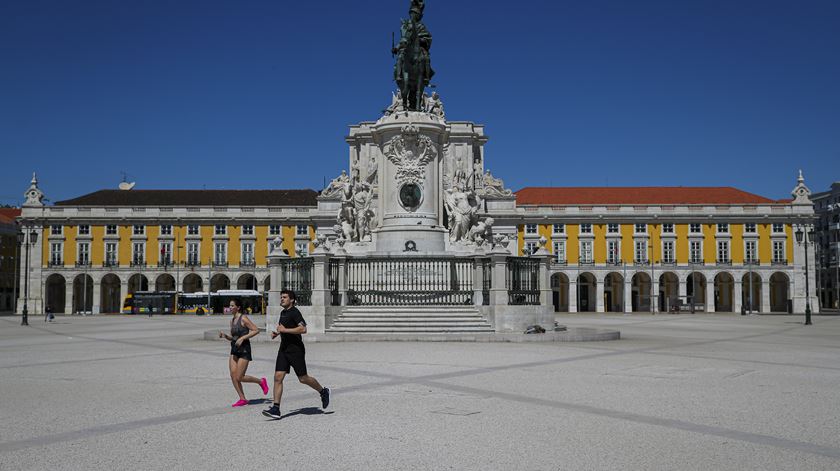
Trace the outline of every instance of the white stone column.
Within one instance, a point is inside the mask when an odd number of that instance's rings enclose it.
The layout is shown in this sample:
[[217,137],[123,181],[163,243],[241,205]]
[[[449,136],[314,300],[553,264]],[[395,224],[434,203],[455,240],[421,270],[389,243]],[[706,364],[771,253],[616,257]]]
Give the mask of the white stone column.
[[576,278],[570,278],[569,285],[569,299],[568,303],[569,307],[569,313],[578,312],[578,307],[577,303],[578,299],[577,282]]
[[69,315],[73,314],[73,279],[71,278],[65,282],[65,307],[64,309],[65,315]]
[[705,312],[711,313],[715,312],[714,297],[714,292],[715,290],[713,281],[706,283],[706,288],[705,295],[706,293],[705,308]]
[[659,300],[660,296],[659,289],[659,283],[658,278],[652,281],[651,288],[651,296],[650,301],[652,304],[652,308],[651,312],[656,313],[660,312],[659,305]]
[[623,288],[624,308],[624,312],[628,313],[632,312],[632,278],[624,280]]
[[680,278],[678,285],[678,294],[680,302],[683,303],[687,301],[687,278]]
[[329,304],[328,270],[329,256],[321,245],[310,255],[313,259],[312,276],[313,283],[311,297],[311,306],[306,306],[307,330],[314,333],[324,333],[326,325],[326,309]]
[[769,275],[762,280],[761,286],[761,304],[760,309],[762,313],[771,313],[770,294],[770,286]]
[[596,312],[601,313],[605,312],[604,299],[604,279],[599,280],[596,276]]
[[128,279],[120,278],[119,304],[119,312],[122,313],[123,311],[123,304],[128,293]]
[[741,314],[743,291],[743,285],[742,283],[743,279],[738,279],[736,278],[734,282],[733,297],[734,298],[732,301],[733,311],[737,314]]
[[100,303],[101,299],[101,279],[100,282],[93,282],[93,286],[92,295],[93,296],[92,303],[92,314],[99,314],[101,309]]

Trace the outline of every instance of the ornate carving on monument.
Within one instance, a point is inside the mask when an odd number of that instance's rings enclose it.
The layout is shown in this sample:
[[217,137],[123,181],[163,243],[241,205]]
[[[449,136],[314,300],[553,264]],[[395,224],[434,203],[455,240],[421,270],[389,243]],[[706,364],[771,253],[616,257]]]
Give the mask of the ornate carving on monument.
[[809,188],[805,185],[802,170],[799,170],[799,175],[797,181],[797,186],[793,189],[791,194],[794,198],[793,204],[812,204],[812,201],[810,199],[811,192]]
[[438,93],[433,91],[432,96],[424,95],[424,111],[445,121],[445,113],[443,104]]
[[284,240],[282,236],[278,236],[270,242],[270,247],[269,252],[269,256],[281,257],[285,257],[289,256],[284,251],[282,247]]
[[484,196],[493,197],[507,197],[512,196],[512,191],[504,187],[504,182],[500,179],[493,176],[488,168],[481,179],[482,183],[482,188],[481,192]]
[[468,239],[480,246],[487,242],[492,241],[493,234],[492,233],[492,227],[494,223],[494,219],[490,217],[486,217],[483,221],[479,221],[470,228]]
[[448,224],[451,242],[468,241],[471,229],[478,223],[478,212],[481,206],[481,200],[473,191],[457,186],[444,191],[444,203],[448,216]]
[[428,136],[421,135],[413,124],[403,126],[401,135],[394,138],[386,145],[383,153],[397,168],[395,178],[399,186],[408,184],[421,185],[425,179],[426,165],[436,159],[438,154],[434,144]]
[[342,170],[341,174],[330,182],[330,184],[323,190],[321,192],[320,196],[328,198],[337,198],[341,197],[344,186],[350,182],[350,178],[347,174],[345,170]]
[[356,181],[353,185],[349,182],[344,185],[341,195],[342,199],[341,206],[337,219],[338,224],[333,228],[340,234],[340,238],[354,242],[371,241],[371,231],[375,226],[375,211],[372,206],[373,192],[368,182]]

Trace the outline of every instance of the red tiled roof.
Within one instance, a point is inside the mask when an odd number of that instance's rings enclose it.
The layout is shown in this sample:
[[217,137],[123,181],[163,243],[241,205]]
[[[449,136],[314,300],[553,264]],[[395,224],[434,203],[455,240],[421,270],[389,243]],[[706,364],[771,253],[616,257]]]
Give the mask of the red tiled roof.
[[0,208],[0,223],[9,224],[13,224],[16,218],[20,216],[22,210],[18,208]]
[[518,205],[643,205],[714,204],[727,205],[750,204],[773,204],[777,201],[730,187],[527,187],[515,192]]

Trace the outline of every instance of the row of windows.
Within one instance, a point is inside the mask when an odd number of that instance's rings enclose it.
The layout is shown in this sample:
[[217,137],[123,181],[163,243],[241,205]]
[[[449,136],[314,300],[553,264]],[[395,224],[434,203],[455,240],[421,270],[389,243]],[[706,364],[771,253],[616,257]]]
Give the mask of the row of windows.
[[[579,224],[580,234],[592,234],[592,223],[583,223]],[[620,224],[614,223],[607,223],[607,233],[616,234],[620,233]],[[688,232],[697,234],[702,233],[702,224],[698,223],[690,223]],[[538,234],[538,224],[525,224],[525,234]],[[634,229],[635,233],[642,234],[648,232],[647,224],[640,223],[634,225]],[[757,225],[754,223],[744,223],[744,233],[757,233]],[[668,234],[674,234],[674,223],[662,223],[662,232]],[[717,226],[717,233],[729,233],[730,227],[729,223],[719,223]],[[553,224],[553,234],[565,234],[565,224]],[[773,233],[784,233],[784,224],[780,223],[775,223],[771,225]]]
[[[227,225],[215,225],[214,230],[214,235],[227,235]],[[309,226],[303,225],[296,225],[296,235],[309,235]],[[133,235],[145,235],[146,231],[146,226],[142,225],[133,225]],[[281,235],[282,225],[269,225],[269,235]],[[78,225],[78,235],[90,235],[90,225]],[[105,225],[105,235],[117,235],[117,225]],[[160,225],[160,235],[172,235],[172,225]],[[199,235],[199,225],[187,225],[187,235]],[[59,225],[52,225],[50,231],[51,235],[62,235],[63,231],[63,226]],[[254,229],[253,225],[242,225],[242,235],[254,235]]]
[[[144,265],[146,261],[146,242],[132,242],[131,265]],[[103,262],[104,266],[118,266],[118,242],[106,242]],[[214,242],[213,263],[217,265],[224,265],[228,263],[228,242],[223,242]],[[200,242],[187,242],[186,247],[186,264],[191,265],[200,265]],[[160,242],[159,247],[159,265],[170,265],[173,261],[173,246],[171,242]],[[63,265],[63,242],[52,242],[50,246],[49,265]],[[254,247],[254,242],[241,242],[241,265],[255,264]],[[90,250],[90,243],[86,242],[77,243],[77,264],[82,265],[91,265]],[[297,256],[308,256],[309,242],[295,244],[295,249]]]
[[[649,260],[649,254],[650,244],[646,240],[634,241],[634,262],[647,264]],[[621,263],[621,242],[617,240],[607,240],[606,244],[607,254],[607,263],[612,264]],[[731,263],[730,240],[719,240],[717,244],[716,262],[721,263]],[[744,244],[744,263],[758,263],[758,242],[754,240],[746,240]],[[583,240],[579,242],[579,263],[593,263],[593,241]],[[676,259],[675,245],[674,241],[662,241],[661,263],[675,263]],[[703,244],[699,241],[689,241],[689,263],[703,263]],[[772,241],[772,263],[782,263],[786,262],[785,241]],[[566,240],[553,242],[553,252],[555,261],[559,263],[566,263]],[[526,242],[524,249],[525,254],[532,254],[538,249],[537,242]]]

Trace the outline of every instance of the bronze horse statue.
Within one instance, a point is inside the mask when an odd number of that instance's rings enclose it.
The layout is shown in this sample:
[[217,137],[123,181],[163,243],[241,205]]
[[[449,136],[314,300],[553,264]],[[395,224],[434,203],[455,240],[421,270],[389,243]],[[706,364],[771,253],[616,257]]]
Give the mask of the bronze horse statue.
[[409,19],[402,22],[400,40],[398,45],[392,47],[392,52],[396,57],[396,63],[394,69],[394,78],[399,88],[405,109],[417,111],[423,111],[423,100],[424,90],[429,84],[434,73],[430,64],[430,52],[432,37],[422,22],[423,11],[425,4],[424,0],[412,0]]

